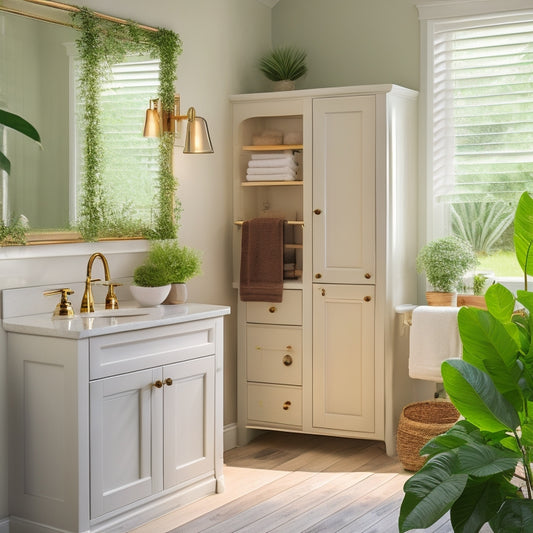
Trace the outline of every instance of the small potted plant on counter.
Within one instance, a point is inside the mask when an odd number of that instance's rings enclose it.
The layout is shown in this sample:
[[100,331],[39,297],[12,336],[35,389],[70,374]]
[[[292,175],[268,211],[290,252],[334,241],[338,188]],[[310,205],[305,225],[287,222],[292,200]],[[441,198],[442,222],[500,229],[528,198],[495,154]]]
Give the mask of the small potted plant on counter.
[[199,252],[191,248],[179,245],[178,240],[162,240],[153,242],[148,258],[149,263],[160,266],[165,273],[166,282],[172,284],[168,295],[164,302],[166,304],[180,304],[186,302],[188,296],[186,282],[200,273],[201,263]]
[[168,295],[171,287],[168,281],[166,270],[159,265],[154,264],[150,262],[147,262],[139,266],[134,270],[133,283],[130,287],[131,294],[138,303],[143,307],[152,307],[160,305]]
[[486,287],[490,278],[492,278],[491,273],[483,273],[479,272],[474,274],[469,279],[468,283],[465,276],[464,293],[463,293],[457,295],[457,306],[468,306],[486,309],[485,294]]
[[452,235],[431,241],[421,249],[417,257],[417,272],[425,272],[427,279],[433,290],[425,292],[428,305],[456,305],[456,290],[461,281],[464,274],[470,269],[474,267],[477,261],[473,250],[470,244],[456,236]]

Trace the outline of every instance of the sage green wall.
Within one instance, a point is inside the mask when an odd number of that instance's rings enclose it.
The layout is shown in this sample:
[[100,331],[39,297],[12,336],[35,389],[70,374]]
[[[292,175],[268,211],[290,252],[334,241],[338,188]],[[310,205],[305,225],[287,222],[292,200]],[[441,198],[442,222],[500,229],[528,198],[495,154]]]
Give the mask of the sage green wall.
[[306,50],[308,55],[308,74],[295,83],[297,88],[310,88],[368,84],[393,83],[413,89],[419,89],[419,35],[417,10],[412,0],[280,0],[272,10],[272,45],[294,44]]

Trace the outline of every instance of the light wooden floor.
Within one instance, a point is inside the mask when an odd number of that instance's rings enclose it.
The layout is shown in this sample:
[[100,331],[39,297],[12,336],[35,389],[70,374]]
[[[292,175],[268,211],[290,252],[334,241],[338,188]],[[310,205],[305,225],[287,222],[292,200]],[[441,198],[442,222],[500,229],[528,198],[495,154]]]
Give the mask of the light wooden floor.
[[[385,454],[383,443],[371,441],[271,432],[263,435],[246,446],[227,451],[225,455],[225,492],[199,500],[136,529],[134,533],[203,532],[232,533],[236,531],[250,533],[270,532],[287,533],[313,532],[380,533],[398,532],[397,521],[403,494],[402,487],[408,476],[399,463]],[[452,531],[448,519],[444,518],[425,532],[447,533]]]

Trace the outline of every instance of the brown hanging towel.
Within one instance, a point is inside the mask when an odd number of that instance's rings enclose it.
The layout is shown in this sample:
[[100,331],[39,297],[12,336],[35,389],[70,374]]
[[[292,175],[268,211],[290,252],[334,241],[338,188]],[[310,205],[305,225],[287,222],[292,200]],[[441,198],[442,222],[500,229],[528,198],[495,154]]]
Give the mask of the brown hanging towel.
[[284,218],[256,218],[244,222],[242,228],[241,255],[240,284],[240,300],[247,301],[281,302],[283,289],[283,236]]

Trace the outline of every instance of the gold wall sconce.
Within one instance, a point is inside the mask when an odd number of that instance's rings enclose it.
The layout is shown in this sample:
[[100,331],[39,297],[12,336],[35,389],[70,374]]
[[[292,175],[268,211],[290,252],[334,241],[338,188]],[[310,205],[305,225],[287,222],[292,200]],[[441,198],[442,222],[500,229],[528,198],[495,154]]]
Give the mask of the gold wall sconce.
[[143,136],[148,137],[159,137],[164,132],[179,134],[179,120],[187,120],[184,146],[183,153],[188,154],[194,154],[213,153],[213,149],[207,123],[203,117],[197,116],[194,107],[190,107],[186,115],[180,115],[180,96],[176,95],[174,101],[174,109],[172,113],[161,110],[161,103],[159,99],[154,99],[150,100],[150,107],[147,109]]

